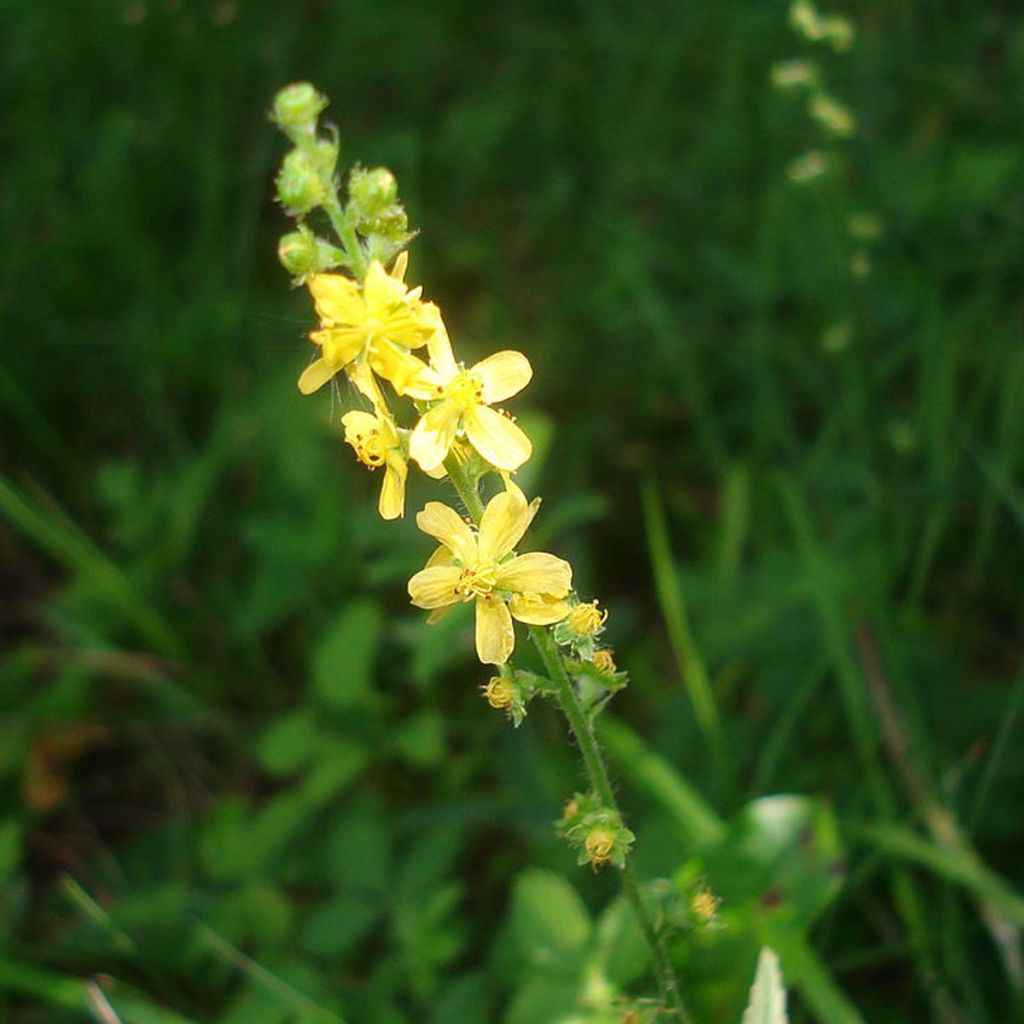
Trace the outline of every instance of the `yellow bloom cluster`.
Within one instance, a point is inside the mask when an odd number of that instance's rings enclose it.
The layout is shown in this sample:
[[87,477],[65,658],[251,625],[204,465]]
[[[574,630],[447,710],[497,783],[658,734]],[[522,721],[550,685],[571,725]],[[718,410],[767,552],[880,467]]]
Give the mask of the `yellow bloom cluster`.
[[[417,526],[440,543],[424,569],[412,576],[408,589],[413,604],[430,612],[428,623],[436,622],[458,604],[473,602],[476,618],[476,649],[481,662],[500,666],[508,660],[515,643],[513,620],[535,625],[552,625],[566,620],[579,634],[594,635],[604,622],[595,604],[581,605],[571,596],[572,570],[566,561],[544,552],[515,553],[537,510],[540,499],[529,502],[509,475],[527,461],[533,452],[529,438],[510,416],[494,406],[519,393],[531,381],[532,369],[524,354],[503,350],[467,368],[456,358],[438,306],[422,299],[422,289],[406,287],[407,255],[400,254],[389,272],[378,260],[371,261],[362,282],[340,273],[314,273],[305,278],[321,325],[308,336],[320,352],[297,381],[303,395],[314,392],[343,372],[372,407],[348,412],[341,418],[347,440],[359,461],[370,469],[384,469],[378,509],[385,520],[403,516],[409,460],[433,478],[445,475],[444,462],[454,450],[461,465],[474,453],[504,478],[504,489],[490,499],[477,524],[467,524],[453,507],[431,501],[417,514]],[[387,402],[385,381],[396,395],[413,403],[418,417],[409,430],[399,426]]]
[[[371,262],[362,284],[340,273],[313,273],[306,280],[321,326],[308,336],[320,354],[301,374],[297,385],[303,394],[312,394],[343,371],[373,406],[373,412],[350,412],[343,419],[347,438],[359,460],[370,468],[387,467],[380,502],[380,514],[389,520],[403,515],[407,462],[410,457],[429,475],[443,475],[442,463],[457,442],[473,447],[493,468],[507,472],[516,470],[531,456],[531,442],[514,421],[491,406],[520,392],[533,374],[527,358],[518,352],[502,351],[467,369],[456,362],[438,306],[422,300],[422,288],[406,288],[407,253],[401,253],[389,273],[378,260]],[[397,395],[413,399],[422,413],[412,432],[397,429],[380,382],[387,381]],[[425,348],[428,357],[425,361],[415,353]]]

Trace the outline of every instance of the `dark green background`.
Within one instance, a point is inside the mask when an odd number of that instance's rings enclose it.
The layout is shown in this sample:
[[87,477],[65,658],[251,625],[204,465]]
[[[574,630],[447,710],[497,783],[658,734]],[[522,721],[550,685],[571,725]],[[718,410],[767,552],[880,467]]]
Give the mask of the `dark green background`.
[[[354,397],[301,399],[293,384],[309,355],[310,303],[275,263],[276,238],[289,224],[270,197],[285,142],[265,117],[277,87],[307,77],[330,96],[344,161],[391,167],[416,228],[410,277],[440,304],[467,360],[510,346],[528,354],[537,376],[514,408],[542,444],[521,482],[545,498],[534,543],[572,558],[580,591],[612,609],[607,637],[633,681],[613,707],[733,827],[719,847],[700,842],[649,766],[611,740],[643,877],[675,878],[680,900],[707,883],[725,896],[719,928],[682,927],[672,943],[696,1021],[738,1021],[759,943],[803,943],[868,1021],[1007,1022],[1021,1009],[978,908],[983,897],[1005,922],[1024,923],[1021,884],[1021,640],[1024,378],[1023,22],[1010,5],[871,1],[846,8],[859,33],[849,54],[801,42],[779,3],[440,3],[154,3],[0,6],[0,338],[0,1018],[23,1022],[87,1019],[85,980],[100,978],[123,1021],[261,1022],[318,1020],[554,1023],[575,1004],[584,960],[633,993],[650,991],[612,909],[591,949],[587,921],[614,897],[614,878],[577,869],[549,825],[580,778],[561,720],[539,705],[517,732],[480,700],[467,618],[428,632],[406,602],[405,581],[431,549],[410,520],[384,525],[375,515],[377,485],[341,442],[337,416]],[[801,97],[771,87],[771,65],[802,54],[819,60],[831,92],[856,114],[858,135],[836,143],[809,119]],[[773,793],[805,794],[800,825],[774,850],[743,805]],[[830,152],[834,170],[806,186],[788,180],[787,166],[813,146]],[[706,675],[721,728],[694,715],[692,693]],[[858,242],[848,222],[866,211],[883,225],[878,241]],[[793,1019],[813,1020],[814,996],[796,983]],[[807,969],[792,944],[782,955],[790,984]],[[935,825],[938,806],[957,821],[957,840]],[[569,876],[589,910],[549,874]],[[417,480],[411,506],[438,492]]]

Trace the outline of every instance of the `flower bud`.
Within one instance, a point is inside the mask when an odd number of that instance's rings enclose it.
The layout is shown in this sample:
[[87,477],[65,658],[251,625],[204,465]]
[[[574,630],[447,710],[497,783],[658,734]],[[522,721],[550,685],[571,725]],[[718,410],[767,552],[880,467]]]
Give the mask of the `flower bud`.
[[286,155],[276,182],[278,199],[293,215],[302,216],[320,204],[324,197],[323,181],[320,175],[304,152],[294,149]]
[[301,276],[315,272],[319,269],[318,264],[318,248],[316,238],[308,231],[296,231],[283,235],[279,241],[278,248],[278,257],[284,268],[293,276]]
[[316,149],[316,165],[324,181],[333,178],[339,154],[339,141],[335,132],[331,138],[321,138],[317,140]]
[[299,82],[287,86],[279,91],[274,98],[271,116],[275,123],[284,130],[293,129],[312,128],[317,117],[327,105],[328,101],[309,82]]
[[384,212],[384,208],[396,202],[398,193],[397,181],[394,176],[388,169],[381,167],[370,169],[357,167],[352,170],[349,181],[349,197],[357,216],[361,219],[369,220],[377,218]]
[[585,840],[585,850],[589,862],[595,869],[602,866],[610,860],[616,843],[617,832],[611,828],[597,827],[587,832]]
[[573,632],[580,636],[592,637],[601,632],[608,615],[607,611],[602,611],[598,606],[598,602],[595,600],[588,603],[580,603],[573,607],[566,620],[569,627]]
[[481,686],[481,692],[492,708],[499,710],[508,710],[512,707],[514,696],[513,688],[509,680],[500,676],[493,676],[485,685]]
[[609,648],[595,651],[591,660],[594,668],[603,673],[615,673],[617,669],[613,654],[613,650]]
[[708,887],[702,886],[692,896],[690,902],[690,910],[697,923],[703,925],[710,925],[714,923],[722,900]]

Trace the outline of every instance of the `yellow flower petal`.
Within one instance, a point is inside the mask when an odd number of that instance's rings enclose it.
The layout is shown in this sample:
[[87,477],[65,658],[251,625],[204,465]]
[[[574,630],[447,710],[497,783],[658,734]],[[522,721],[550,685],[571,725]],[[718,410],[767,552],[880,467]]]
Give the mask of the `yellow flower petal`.
[[511,615],[505,602],[491,595],[486,595],[476,599],[476,646],[479,659],[486,664],[504,664],[514,649],[515,637]]
[[360,293],[358,284],[350,278],[337,274],[324,273],[311,275],[307,280],[307,284],[314,300],[316,311],[321,320],[329,324],[359,324],[366,318],[366,309]]
[[517,557],[506,563],[498,566],[494,585],[500,589],[523,593],[535,593],[560,598],[565,596],[571,587],[572,571],[570,564],[564,560],[545,552],[532,552]]
[[347,441],[351,443],[357,434],[367,435],[371,431],[378,428],[378,420],[376,416],[362,410],[353,410],[346,413],[340,418],[345,431]]
[[403,250],[396,258],[390,274],[391,277],[400,282],[404,281],[405,274],[408,266],[409,255],[407,250]]
[[447,331],[438,311],[436,329],[427,341],[428,355],[431,366],[439,376],[443,382],[452,379],[459,371]]
[[461,598],[454,592],[462,573],[457,566],[434,566],[419,571],[409,580],[408,591],[413,604],[424,609],[434,609],[458,602]]
[[396,452],[391,452],[386,457],[384,478],[379,498],[379,513],[384,520],[391,520],[402,517],[404,513],[405,485],[407,474],[407,466],[405,460]]
[[510,611],[514,618],[524,623],[538,625],[551,625],[564,619],[571,609],[569,605],[563,600],[544,595],[531,593],[523,594],[517,593],[512,596],[509,603]]
[[410,438],[410,454],[425,472],[429,472],[440,466],[447,455],[454,441],[460,413],[458,408],[453,402],[443,401],[423,415],[416,425]]
[[480,559],[484,561],[497,561],[513,550],[528,528],[539,506],[539,499],[528,505],[521,490],[513,485],[515,490],[507,490],[496,495],[489,501],[480,523],[478,546]]
[[306,367],[298,381],[298,388],[302,394],[306,395],[314,393],[334,376],[338,368],[331,366],[325,359],[319,358]]
[[426,625],[430,626],[435,625],[448,615],[453,610],[458,606],[455,604],[451,604],[443,607],[431,610],[428,615],[425,621]]
[[392,384],[399,395],[404,394],[407,386],[418,379],[422,371],[426,368],[423,361],[412,355],[403,348],[388,341],[377,340],[369,349],[369,361],[372,368],[378,375]]
[[366,337],[362,329],[344,326],[335,326],[310,333],[310,340],[321,346],[323,358],[337,368],[347,365],[358,357],[366,347]]
[[455,510],[439,502],[428,502],[417,515],[416,522],[420,530],[439,541],[464,565],[474,563],[477,559],[477,541],[470,528],[462,519]]
[[418,374],[404,383],[404,394],[416,400],[431,401],[436,400],[443,395],[444,385],[447,379],[443,377],[430,366],[420,363],[421,368]]
[[467,436],[474,447],[486,460],[499,469],[515,470],[528,460],[532,452],[532,446],[526,434],[509,419],[486,406],[474,406],[464,414],[464,424]]
[[363,295],[367,312],[372,316],[376,316],[387,311],[393,306],[406,300],[406,289],[400,281],[389,276],[378,260],[373,260],[368,269],[363,284]]
[[350,379],[359,391],[372,403],[375,408],[386,408],[386,401],[376,378],[367,362],[361,360],[354,362],[350,362],[346,367],[346,371]]
[[428,568],[439,565],[444,566],[451,565],[453,560],[452,553],[443,545],[439,545],[426,562],[425,568]]
[[482,400],[488,405],[508,398],[522,390],[529,382],[532,377],[532,369],[526,357],[517,351],[506,350],[497,353],[481,361],[471,368],[469,372],[478,375],[483,385]]

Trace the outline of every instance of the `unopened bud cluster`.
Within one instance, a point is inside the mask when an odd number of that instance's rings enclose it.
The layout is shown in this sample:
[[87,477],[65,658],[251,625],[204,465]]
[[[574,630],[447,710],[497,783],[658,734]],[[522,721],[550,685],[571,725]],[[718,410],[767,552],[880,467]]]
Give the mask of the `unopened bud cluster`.
[[635,839],[634,834],[622,824],[621,817],[616,810],[604,806],[594,794],[583,794],[577,793],[568,801],[556,826],[559,832],[577,852],[579,864],[589,864],[595,871],[609,863],[621,869],[625,866],[625,859]]
[[[343,208],[338,193],[337,168],[340,148],[337,131],[331,126],[321,133],[318,122],[328,100],[310,84],[301,82],[284,87],[274,98],[270,117],[292,141],[293,149],[285,156],[275,182],[277,198],[288,213],[299,221],[299,230],[283,236],[277,248],[282,265],[300,283],[313,274],[344,266],[360,275],[372,260],[390,263],[411,239],[406,213],[398,197],[397,181],[387,168],[365,169],[357,166],[350,172],[347,204]],[[315,234],[305,223],[305,219],[321,209],[340,237],[342,248]]]

